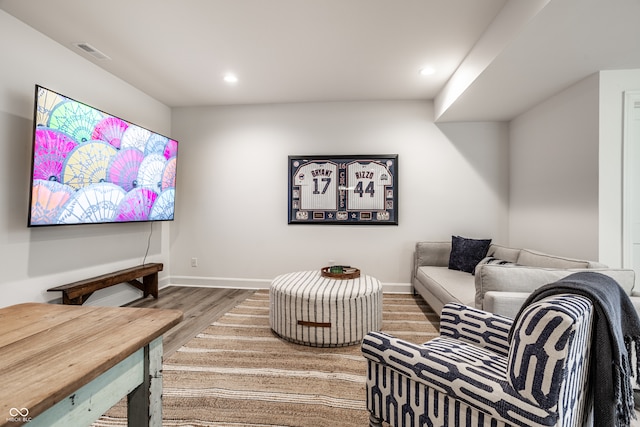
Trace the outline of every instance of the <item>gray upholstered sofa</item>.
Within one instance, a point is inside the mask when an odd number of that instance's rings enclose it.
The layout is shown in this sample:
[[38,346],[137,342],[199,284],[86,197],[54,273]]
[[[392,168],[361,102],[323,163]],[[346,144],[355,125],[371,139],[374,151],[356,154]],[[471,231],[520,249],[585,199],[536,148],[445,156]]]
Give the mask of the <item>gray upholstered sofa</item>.
[[513,248],[494,244],[490,244],[485,260],[477,265],[474,274],[448,268],[452,245],[451,241],[427,242],[417,242],[415,249],[412,279],[413,291],[421,295],[428,304],[439,314],[445,304],[452,302],[459,303],[513,318],[529,294],[536,288],[564,277],[574,272],[587,269],[608,275],[615,279],[631,297],[636,309],[640,314],[640,292],[634,291],[635,273],[631,269],[614,269],[593,261],[574,259],[546,254],[528,249]]

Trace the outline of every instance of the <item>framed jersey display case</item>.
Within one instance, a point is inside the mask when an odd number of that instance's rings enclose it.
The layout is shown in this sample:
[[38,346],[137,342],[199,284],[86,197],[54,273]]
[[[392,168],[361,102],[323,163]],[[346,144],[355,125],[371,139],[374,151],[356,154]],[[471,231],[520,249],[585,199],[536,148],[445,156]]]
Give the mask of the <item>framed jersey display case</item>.
[[398,225],[397,203],[398,199],[398,154],[392,155],[374,155],[288,156],[288,222],[310,224],[375,224]]

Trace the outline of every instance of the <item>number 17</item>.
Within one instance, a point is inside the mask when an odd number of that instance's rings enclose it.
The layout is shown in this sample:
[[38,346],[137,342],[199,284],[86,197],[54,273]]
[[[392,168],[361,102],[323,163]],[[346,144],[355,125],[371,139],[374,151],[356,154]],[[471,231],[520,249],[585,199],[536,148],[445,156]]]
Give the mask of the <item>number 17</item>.
[[318,178],[313,178],[314,184],[314,189],[313,194],[325,194],[330,184],[331,180],[332,179],[328,177],[324,177],[320,180],[325,183],[323,188],[321,192],[319,191],[318,186]]

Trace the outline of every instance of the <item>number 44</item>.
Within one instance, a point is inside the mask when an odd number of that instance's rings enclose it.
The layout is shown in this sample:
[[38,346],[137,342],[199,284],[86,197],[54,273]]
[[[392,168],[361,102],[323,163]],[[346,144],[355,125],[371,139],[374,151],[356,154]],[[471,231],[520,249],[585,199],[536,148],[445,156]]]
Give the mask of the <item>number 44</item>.
[[361,197],[366,193],[370,195],[370,197],[374,197],[375,189],[374,182],[370,180],[368,184],[364,190],[363,191],[364,184],[363,186],[363,181],[358,181],[358,182],[354,190],[355,193],[359,194],[360,198]]

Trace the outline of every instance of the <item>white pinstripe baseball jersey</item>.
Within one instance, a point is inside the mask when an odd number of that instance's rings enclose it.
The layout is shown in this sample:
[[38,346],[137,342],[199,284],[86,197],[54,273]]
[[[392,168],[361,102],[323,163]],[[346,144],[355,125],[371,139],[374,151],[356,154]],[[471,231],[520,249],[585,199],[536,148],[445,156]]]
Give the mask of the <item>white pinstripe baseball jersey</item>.
[[337,165],[332,162],[312,162],[306,163],[298,168],[294,175],[294,185],[300,186],[300,209],[305,210],[337,210]]
[[382,163],[371,161],[361,162],[358,161],[347,164],[347,175],[348,185],[347,206],[348,210],[385,210],[385,187],[393,184],[393,178],[387,167]]

